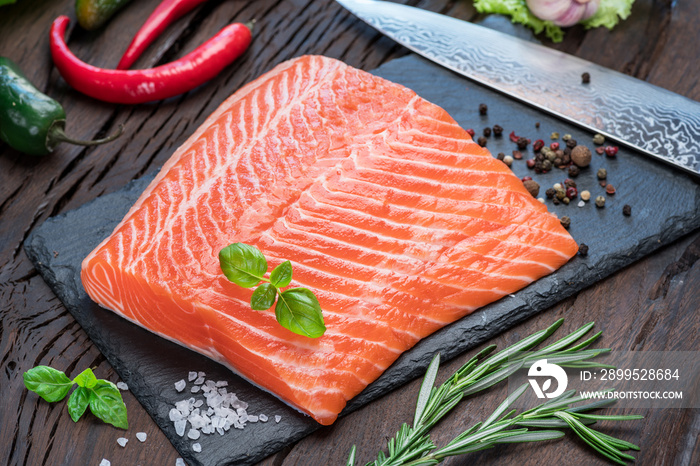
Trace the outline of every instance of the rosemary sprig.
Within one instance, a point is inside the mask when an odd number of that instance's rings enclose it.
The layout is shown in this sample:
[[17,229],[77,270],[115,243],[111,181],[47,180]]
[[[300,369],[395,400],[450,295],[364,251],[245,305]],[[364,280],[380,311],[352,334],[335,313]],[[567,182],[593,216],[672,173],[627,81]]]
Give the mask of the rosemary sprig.
[[[576,407],[575,403],[583,401],[583,397],[576,397],[573,390],[518,415],[514,410],[505,412],[529,385],[525,384],[503,401],[487,420],[473,426],[439,449],[432,442],[428,431],[465,397],[486,389],[505,379],[520,369],[529,367],[540,359],[566,367],[611,367],[591,360],[610,349],[587,349],[602,335],[602,331],[583,339],[593,329],[593,322],[587,324],[561,339],[538,350],[532,349],[547,339],[564,323],[561,318],[546,329],[535,333],[515,344],[492,355],[496,345],[487,347],[468,361],[439,387],[434,387],[439,365],[439,353],[434,357],[427,370],[419,392],[412,426],[404,423],[395,436],[388,441],[387,453],[379,452],[376,460],[367,466],[428,465],[437,464],[447,457],[492,447],[496,444],[550,440],[562,437],[565,433],[555,430],[530,430],[534,428],[570,428],[596,450],[613,461],[623,464],[625,459],[634,459],[620,450],[639,449],[631,444],[595,431],[587,426],[601,419],[619,420],[638,419],[640,416],[622,416],[606,417],[582,414],[587,411],[612,404],[612,400],[599,401]],[[346,465],[354,466],[356,450],[354,446]]]

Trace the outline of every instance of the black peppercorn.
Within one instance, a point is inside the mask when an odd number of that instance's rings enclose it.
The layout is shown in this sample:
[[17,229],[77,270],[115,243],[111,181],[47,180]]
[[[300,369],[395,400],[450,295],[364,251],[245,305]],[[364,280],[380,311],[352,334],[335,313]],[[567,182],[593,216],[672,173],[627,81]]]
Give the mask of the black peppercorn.
[[626,203],[623,207],[623,215],[628,216],[632,215],[631,214],[631,206],[627,204]]
[[503,128],[499,125],[494,125],[493,128],[493,132],[496,137],[500,137],[501,136],[503,132]]
[[478,107],[480,115],[486,115],[488,110],[487,104],[481,103]]
[[535,125],[536,128],[540,128],[540,122],[536,122]]
[[523,137],[519,137],[517,141],[517,145],[520,150],[522,150],[526,149],[529,143],[529,141],[527,138]]
[[503,161],[505,157],[505,154],[503,152],[499,152],[497,155],[497,159]]
[[566,216],[563,216],[560,220],[561,225],[565,228],[567,229],[570,227],[571,221],[570,217]]
[[485,147],[487,144],[487,140],[485,137],[481,136],[477,139],[477,143],[482,147]]
[[570,165],[568,169],[568,175],[573,178],[579,175],[580,171],[579,167],[575,165]]
[[578,251],[581,256],[587,256],[589,251],[589,247],[584,243],[581,243],[579,246],[579,251]]
[[491,128],[489,127],[485,127],[483,130],[483,135],[486,137],[490,137],[491,135]]
[[584,72],[581,77],[582,79],[582,83],[585,84],[589,84],[590,82],[590,75],[588,72]]
[[552,199],[555,197],[556,191],[554,188],[548,188],[545,193],[547,197],[547,198]]
[[566,141],[566,147],[570,149],[572,149],[577,145],[577,141],[575,139],[571,138]]

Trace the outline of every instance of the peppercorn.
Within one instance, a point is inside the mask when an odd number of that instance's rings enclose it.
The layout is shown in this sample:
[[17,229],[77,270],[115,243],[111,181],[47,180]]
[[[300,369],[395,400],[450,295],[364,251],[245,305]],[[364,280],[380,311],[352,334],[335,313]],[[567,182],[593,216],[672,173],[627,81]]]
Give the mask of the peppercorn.
[[499,152],[497,155],[497,159],[503,161],[505,156],[506,155],[502,152]]
[[523,137],[519,137],[517,141],[517,145],[520,150],[522,150],[526,149],[529,143],[529,141],[527,138]]
[[556,195],[555,195],[557,199],[562,200],[566,197],[566,191],[562,188],[555,188],[556,192]]
[[486,137],[490,137],[491,135],[491,131],[492,131],[490,127],[485,127],[483,130],[483,135]]
[[521,178],[521,181],[524,182],[530,180],[532,180],[532,177],[530,176],[525,176]]
[[611,184],[607,184],[605,188],[608,195],[614,195],[616,191],[613,185]]
[[486,115],[488,110],[487,104],[481,103],[478,107],[480,115]]
[[568,198],[573,199],[578,195],[578,191],[577,191],[576,187],[570,187],[566,189],[566,194]]
[[597,172],[597,178],[601,180],[606,179],[607,175],[607,170],[604,168],[599,168]]
[[485,147],[487,144],[487,140],[485,137],[481,136],[477,139],[477,143],[482,147]]
[[536,160],[534,159],[528,159],[526,162],[526,164],[529,169],[533,169],[534,168],[536,164]]
[[541,150],[544,146],[544,141],[541,139],[537,139],[533,144],[533,150],[536,152]]
[[600,145],[604,144],[605,140],[604,136],[602,134],[598,133],[594,135],[593,139],[593,143]]
[[561,225],[565,228],[567,229],[570,227],[571,221],[570,217],[566,216],[562,216],[560,220]]
[[567,148],[573,149],[577,145],[577,141],[575,139],[571,138],[567,140],[566,139],[566,144]]
[[570,202],[570,198],[566,196],[561,200],[565,205],[568,205]]
[[503,127],[502,127],[499,125],[494,125],[493,128],[493,132],[494,136],[498,137],[502,136],[503,131]]
[[559,133],[557,132],[552,132],[550,136],[550,139],[554,140],[559,139]]
[[524,186],[532,196],[536,198],[539,193],[540,187],[540,185],[535,181],[530,179],[523,182]]
[[550,188],[545,191],[546,196],[550,199],[554,198],[556,191],[554,188]]
[[578,253],[582,256],[587,256],[589,251],[589,247],[584,243],[582,243],[579,245],[579,249]]
[[576,188],[577,186],[576,182],[573,180],[569,178],[566,178],[564,182],[564,187],[567,188],[571,187]]
[[600,186],[604,188],[607,186],[607,181],[605,180],[600,180],[599,183]]
[[588,72],[584,72],[581,76],[583,85],[584,84],[589,84],[590,82],[590,75]]
[[536,128],[540,128],[540,122],[536,122],[535,125]]
[[[566,149],[562,157],[562,162],[565,166],[569,166],[571,163],[571,151],[568,149]],[[579,168],[577,167],[576,167],[577,169]],[[568,154],[567,152],[568,150]]]
[[513,158],[510,156],[505,156],[503,160],[503,161],[508,167],[512,167],[511,166],[513,162]]
[[558,166],[556,167],[561,168],[563,167],[562,163],[562,159],[560,157],[556,157],[552,162],[554,166]]
[[595,203],[597,207],[602,208],[605,206],[605,201],[606,201],[604,196],[597,196],[595,200]]
[[551,161],[549,162],[554,162],[554,161],[557,157],[556,153],[553,151],[551,150],[546,153],[546,160]]
[[573,163],[582,168],[586,167],[590,164],[591,160],[591,152],[589,148],[583,145],[576,145],[572,150],[571,155],[571,159]]
[[563,150],[559,149],[555,149],[554,151],[556,155],[556,157],[561,158],[565,155],[564,154]]
[[560,203],[559,199],[556,197],[555,196],[552,200],[553,204],[555,205],[559,205]]
[[589,191],[587,190],[585,190],[580,193],[581,200],[586,201],[586,202],[590,200],[591,195]]
[[557,142],[553,142],[550,144],[550,148],[555,151],[559,149],[559,143]]
[[605,147],[605,152],[606,156],[610,157],[614,157],[617,155],[618,151],[618,147],[616,146],[609,146]]
[[604,151],[604,147],[597,147],[595,150],[598,155],[603,155]]
[[568,133],[563,136],[562,137],[562,141],[563,139],[566,143],[567,142],[572,138],[571,134],[568,134]]
[[475,131],[471,128],[467,129],[466,128],[466,132],[473,138],[475,135]]
[[542,167],[543,171],[547,172],[551,170],[552,166],[552,164],[549,160],[545,160],[543,161],[542,162]]
[[578,176],[580,172],[580,170],[578,166],[574,165],[570,165],[568,168],[568,175],[573,178]]
[[512,155],[514,159],[519,160],[523,157],[521,152],[517,150],[513,150]]
[[626,203],[623,207],[623,215],[628,216],[632,215],[631,214],[631,206],[627,204]]

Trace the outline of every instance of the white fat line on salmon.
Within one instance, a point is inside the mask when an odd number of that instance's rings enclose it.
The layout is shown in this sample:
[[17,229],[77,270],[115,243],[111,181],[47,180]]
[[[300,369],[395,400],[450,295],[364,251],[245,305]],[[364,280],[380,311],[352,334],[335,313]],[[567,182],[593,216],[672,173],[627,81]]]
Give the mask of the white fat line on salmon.
[[[549,214],[545,211],[538,211],[531,209],[526,209],[519,206],[506,206],[499,204],[480,201],[464,200],[460,198],[442,197],[402,189],[395,186],[388,188],[366,180],[347,177],[346,180],[352,181],[362,185],[366,184],[371,186],[383,188],[387,191],[394,191],[406,193],[413,196],[418,195],[424,198],[431,198],[437,201],[452,200],[467,204],[472,203],[477,205],[492,206],[492,207],[517,209],[535,214]],[[540,231],[551,236],[558,236],[562,238],[570,238],[566,232],[561,233],[551,230],[547,230],[537,227],[532,227],[522,224],[517,224],[535,231]],[[382,202],[367,196],[361,196],[349,191],[333,190],[326,184],[322,186],[328,191],[332,193],[339,193],[364,199],[371,199],[377,202]],[[476,217],[459,213],[454,213],[456,216],[486,221],[499,225],[508,226],[515,225],[512,223],[503,223],[481,217]],[[415,206],[411,208],[395,204],[391,204],[392,207],[401,208],[408,210],[427,212],[433,214],[441,213]],[[538,247],[535,243],[531,247]],[[343,207],[349,210],[354,210],[346,207]],[[526,193],[522,195],[531,196]],[[512,193],[519,195],[522,193]],[[552,217],[554,222],[556,217]],[[339,184],[336,188],[341,186]]]
[[[417,274],[434,284],[452,287],[464,290],[470,289],[455,283],[441,281],[426,277],[422,274],[429,263],[419,260],[415,261],[417,270],[406,273],[398,271],[378,265],[370,265],[364,264],[345,258],[337,256],[333,256],[327,252],[311,245],[305,245],[305,248],[311,249],[323,255],[345,261],[351,262],[357,266],[373,269],[383,270],[392,275],[396,275],[407,278],[412,278]],[[316,238],[316,244],[323,238],[329,242],[333,242],[386,257],[391,256],[398,260],[402,260],[406,258],[406,253],[397,254],[369,249],[359,244],[344,242],[341,240],[321,235],[309,230],[297,230]],[[293,249],[298,246],[290,242],[277,236],[269,236],[272,240],[286,245]],[[492,274],[483,272],[475,268],[453,265],[456,267],[489,275],[497,279],[502,277],[502,274]],[[389,287],[403,293],[413,296],[409,291],[394,287],[392,283],[388,282]],[[500,261],[515,262],[513,259],[492,257]],[[516,263],[523,263],[541,265],[539,262],[529,261],[519,261]],[[299,263],[298,265],[312,269],[322,271],[307,264]],[[335,276],[346,278],[345,276],[334,274],[323,270],[326,275]],[[358,281],[362,283],[371,283],[366,281],[361,281],[354,277],[346,277],[350,280]],[[285,225],[291,230],[294,230],[289,225]],[[324,249],[333,250],[332,246]],[[533,282],[531,278],[527,283]],[[314,287],[318,289],[318,283]],[[308,286],[314,286],[312,283]]]
[[[335,237],[330,237],[322,234],[312,228],[294,224],[290,224],[286,218],[280,220],[289,229],[316,236],[322,236],[332,242],[336,242],[343,245],[351,245],[363,250],[387,256],[393,256],[397,258],[408,258],[412,259],[418,263],[424,263],[427,261],[423,257],[404,252],[401,254],[395,254],[383,251],[374,250],[357,243],[351,243]],[[353,224],[348,224],[338,221],[316,216],[311,217],[327,222],[345,226],[347,229],[367,232],[379,238],[386,238],[393,243],[412,243],[418,246],[428,243],[423,236],[421,241],[392,237],[380,234],[373,230],[364,229],[357,226],[357,223]],[[492,239],[505,244],[521,245],[525,247],[547,251],[553,251],[560,255],[564,255],[556,249],[530,243],[515,242],[501,238],[484,234],[472,236],[469,238],[479,238]],[[501,258],[497,256],[488,256],[489,258],[518,263],[542,265],[553,271],[551,267],[538,261],[510,259],[505,257]],[[440,243],[432,243],[445,250],[441,251],[435,250],[437,258],[464,241],[462,240],[450,244]],[[527,226],[517,225],[506,225],[517,228],[521,227],[528,228]],[[468,270],[480,271],[480,270],[468,267]],[[487,256],[482,253],[475,253],[480,255]],[[529,281],[535,281],[531,277]],[[299,215],[304,215],[302,211]],[[493,275],[499,277],[503,275]]]

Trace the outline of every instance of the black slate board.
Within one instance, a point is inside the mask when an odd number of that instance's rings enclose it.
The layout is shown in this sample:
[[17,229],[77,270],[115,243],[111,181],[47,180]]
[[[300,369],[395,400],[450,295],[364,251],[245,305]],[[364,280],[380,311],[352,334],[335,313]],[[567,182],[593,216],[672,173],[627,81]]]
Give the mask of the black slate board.
[[[130,184],[117,193],[103,196],[76,210],[48,220],[31,234],[24,247],[38,270],[188,463],[192,465],[249,464],[256,462],[319,428],[318,424],[234,375],[224,367],[168,341],[161,339],[97,306],[85,294],[79,279],[80,261],[112,230],[151,179],[153,174]],[[576,257],[555,273],[518,292],[482,309],[434,334],[406,353],[381,377],[348,405],[346,411],[354,410],[396,387],[421,375],[435,352],[440,351],[444,360],[453,357],[536,313],[543,310],[700,226],[700,185],[685,174],[621,148],[615,160],[594,154],[591,167],[583,170],[576,180],[581,190],[589,189],[594,197],[604,192],[594,175],[599,167],[607,168],[608,180],[616,186],[617,194],[609,197],[605,208],[599,209],[591,202],[579,208],[576,200],[570,205],[549,206],[557,215],[571,217],[570,232],[577,241],[591,247],[587,258]],[[409,56],[391,62],[376,70],[376,74],[410,87],[423,97],[443,107],[465,128],[474,128],[479,136],[484,127],[499,124],[506,130],[503,137],[489,137],[488,147],[493,153],[504,152],[509,155],[516,146],[507,138],[510,131],[535,140],[540,138],[549,143],[550,132],[569,133],[580,142],[592,147],[592,135],[479,86],[416,56]],[[250,424],[243,430],[231,430],[223,435],[201,436],[202,453],[191,451],[192,441],[177,435],[167,415],[175,402],[190,396],[188,392],[177,393],[173,385],[193,370],[204,371],[209,379],[229,381],[229,389],[249,404],[249,414],[264,413],[272,419],[265,423]],[[544,189],[567,178],[564,171],[555,169],[547,175],[534,175]],[[512,170],[520,176],[533,175],[522,160],[515,160]],[[479,103],[488,103],[488,114],[480,117],[477,108]],[[622,216],[623,204],[632,205],[632,217]],[[283,416],[279,423],[274,423],[274,414]],[[574,316],[583,323],[586,316]]]

